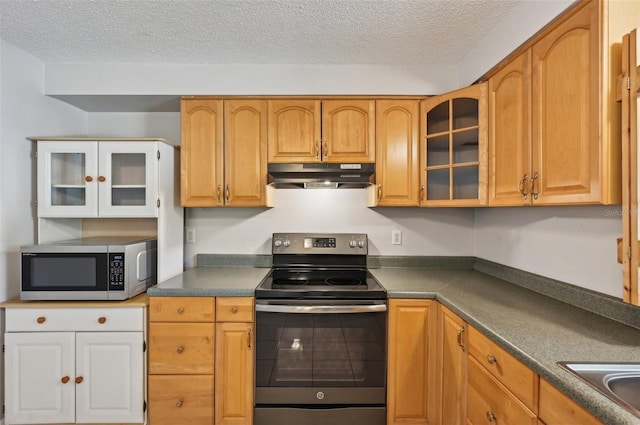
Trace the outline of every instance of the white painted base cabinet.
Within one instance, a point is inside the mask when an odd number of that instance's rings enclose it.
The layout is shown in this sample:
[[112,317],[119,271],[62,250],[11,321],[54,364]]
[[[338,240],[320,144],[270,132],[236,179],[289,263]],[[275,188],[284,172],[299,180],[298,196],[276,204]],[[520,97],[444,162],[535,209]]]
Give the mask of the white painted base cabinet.
[[[5,338],[5,419],[6,425],[21,424],[86,423],[145,423],[144,308],[68,308],[7,308],[7,331]],[[128,320],[121,320],[120,313]]]

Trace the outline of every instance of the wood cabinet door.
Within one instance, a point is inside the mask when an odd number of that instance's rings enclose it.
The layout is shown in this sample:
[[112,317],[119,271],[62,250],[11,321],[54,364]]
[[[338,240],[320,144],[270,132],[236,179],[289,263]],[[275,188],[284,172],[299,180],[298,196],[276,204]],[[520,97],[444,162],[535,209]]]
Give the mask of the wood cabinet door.
[[381,206],[418,206],[419,202],[418,137],[419,121],[419,100],[377,100],[376,106],[376,205]]
[[215,377],[215,425],[221,425],[238,424],[249,425],[253,424],[254,392],[254,323],[236,323],[226,322],[216,324]]
[[321,161],[320,152],[321,126],[320,101],[312,99],[282,99],[282,100],[268,100],[268,162],[280,163],[295,162],[317,162]]
[[387,424],[428,424],[435,413],[435,371],[437,303],[432,300],[411,300],[393,299],[389,301],[388,336],[387,407]]
[[267,163],[267,104],[265,100],[251,99],[225,100],[225,124],[224,160],[225,167],[224,202],[226,206],[262,206],[266,205]]
[[223,205],[223,101],[207,99],[181,99],[181,205],[189,207],[214,207]]
[[453,425],[464,425],[466,420],[466,412],[467,352],[466,333],[467,325],[463,320],[450,310],[441,305],[440,323],[442,335],[442,343],[440,344],[438,385],[441,396],[440,414],[441,422]]
[[579,405],[545,380],[540,378],[539,415],[540,419],[547,425],[579,424],[584,425],[599,425],[601,422]]
[[598,51],[598,2],[593,1],[581,9],[551,31],[532,46],[532,80],[533,84],[532,135],[532,177],[531,190],[534,204],[596,203],[601,200],[601,161],[599,125],[599,112],[600,100],[598,94],[600,81],[599,72],[600,57]]
[[214,323],[163,323],[151,322],[149,326],[149,374],[214,374]]
[[75,423],[75,333],[71,332],[27,332],[23,333],[5,333],[5,403],[6,407],[5,422],[13,424],[58,423]]
[[153,425],[212,425],[214,421],[214,390],[213,375],[149,375],[149,423]]
[[529,193],[531,180],[531,116],[530,112],[531,96],[531,51],[527,50],[514,59],[501,70],[489,79],[489,191],[489,204],[493,206],[514,206],[530,204],[531,197]]
[[375,162],[375,100],[327,100],[322,102],[322,161],[338,163],[343,162]]
[[143,332],[77,332],[76,337],[76,423],[144,423],[144,405]]

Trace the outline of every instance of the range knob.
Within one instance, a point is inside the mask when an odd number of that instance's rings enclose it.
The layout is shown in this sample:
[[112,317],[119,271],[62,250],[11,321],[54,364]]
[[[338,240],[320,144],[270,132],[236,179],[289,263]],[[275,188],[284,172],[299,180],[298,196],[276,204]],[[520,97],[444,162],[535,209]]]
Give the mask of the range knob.
[[352,239],[349,243],[349,245],[351,248],[355,248],[357,245],[357,241],[353,240]]
[[360,248],[364,248],[365,246],[365,242],[362,240],[358,242],[358,247]]
[[283,246],[285,247],[289,247],[291,244],[290,240],[286,240],[283,242]]
[[279,240],[275,240],[274,242],[274,246],[276,247],[280,247],[282,245],[282,241],[278,239]]

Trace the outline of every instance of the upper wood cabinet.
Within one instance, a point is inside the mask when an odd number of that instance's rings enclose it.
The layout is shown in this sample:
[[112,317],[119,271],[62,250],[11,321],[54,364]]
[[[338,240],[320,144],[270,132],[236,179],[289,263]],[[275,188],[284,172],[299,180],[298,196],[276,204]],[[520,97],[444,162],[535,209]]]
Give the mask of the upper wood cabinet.
[[419,202],[418,140],[419,122],[419,100],[377,100],[376,105],[376,185],[369,188],[369,195],[368,206],[418,206]]
[[240,99],[226,100],[199,98],[186,98],[181,100],[182,139],[181,172],[181,200],[183,206],[201,207],[232,206],[266,206],[266,181],[267,135],[266,100],[256,99]]
[[522,205],[613,204],[621,202],[621,153],[620,106],[616,103],[617,79],[621,71],[619,42],[625,28],[634,28],[633,21],[640,13],[639,2],[597,1],[584,1],[543,31],[521,53],[489,77],[490,107],[490,198],[489,205]]
[[321,100],[309,99],[281,99],[268,101],[268,117],[269,133],[268,162],[371,162],[375,162],[375,101],[370,99]]
[[420,143],[420,205],[425,206],[479,206],[487,204],[487,84],[483,83],[442,95],[423,100],[421,104],[421,133],[422,139]]

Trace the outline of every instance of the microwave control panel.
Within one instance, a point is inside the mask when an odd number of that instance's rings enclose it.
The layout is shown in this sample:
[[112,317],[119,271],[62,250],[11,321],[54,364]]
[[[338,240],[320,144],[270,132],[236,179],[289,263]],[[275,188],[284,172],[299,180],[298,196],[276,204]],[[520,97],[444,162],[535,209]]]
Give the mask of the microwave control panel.
[[124,253],[109,253],[109,290],[124,290],[124,272],[125,268],[124,259]]

